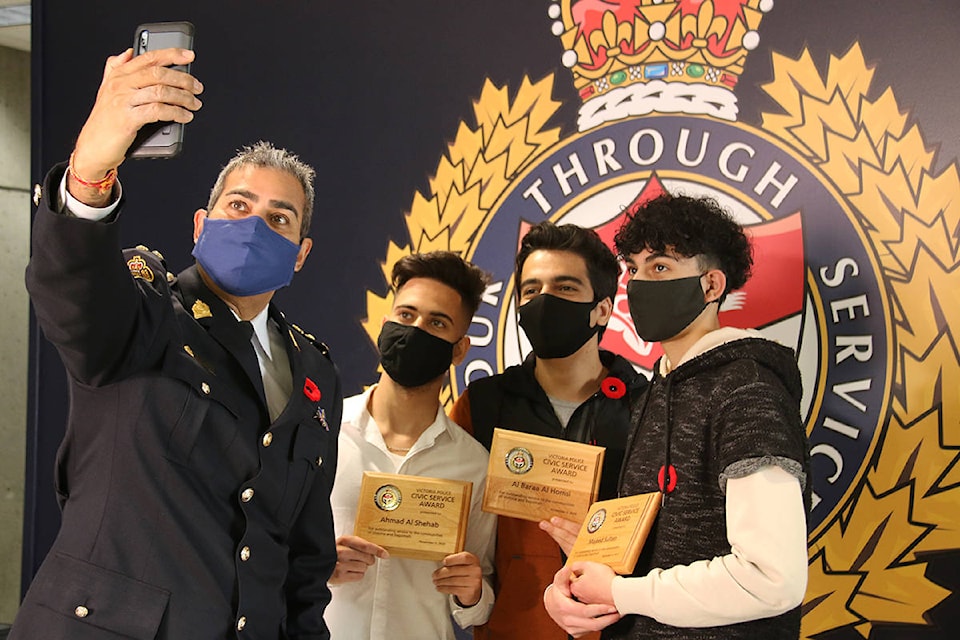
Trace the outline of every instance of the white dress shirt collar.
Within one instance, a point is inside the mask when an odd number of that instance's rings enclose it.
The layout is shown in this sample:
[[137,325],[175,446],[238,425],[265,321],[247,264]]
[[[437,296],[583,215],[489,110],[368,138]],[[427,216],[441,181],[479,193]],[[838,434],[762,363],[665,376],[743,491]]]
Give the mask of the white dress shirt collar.
[[[378,426],[373,419],[370,409],[370,400],[374,391],[378,385],[374,383],[361,394],[363,401],[363,412],[355,419],[355,424],[362,438],[385,453],[389,453],[388,449]],[[447,421],[442,405],[438,405],[437,414],[433,422],[419,437],[408,453],[408,457],[417,452],[432,447],[439,436],[447,431]]]

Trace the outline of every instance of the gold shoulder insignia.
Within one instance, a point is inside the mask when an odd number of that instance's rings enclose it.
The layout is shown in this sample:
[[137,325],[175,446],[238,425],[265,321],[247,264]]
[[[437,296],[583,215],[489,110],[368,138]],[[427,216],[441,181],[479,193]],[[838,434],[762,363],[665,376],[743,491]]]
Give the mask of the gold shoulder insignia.
[[296,331],[300,333],[305,337],[312,342],[316,342],[317,341],[316,337],[312,334],[306,332],[296,324],[291,323],[291,325]]
[[319,340],[312,334],[306,332],[297,325],[293,323],[289,323],[291,327],[303,336],[321,352],[324,356],[330,358],[329,349],[326,344]]
[[41,185],[38,183],[34,185],[33,194],[33,202],[35,206],[39,206],[43,194]]
[[327,345],[321,341],[317,340],[313,340],[312,342],[314,345],[325,357],[330,358],[330,353],[329,349]]
[[154,276],[153,272],[141,256],[137,255],[126,262],[132,276],[136,278],[142,279],[148,282],[152,282],[154,280]]

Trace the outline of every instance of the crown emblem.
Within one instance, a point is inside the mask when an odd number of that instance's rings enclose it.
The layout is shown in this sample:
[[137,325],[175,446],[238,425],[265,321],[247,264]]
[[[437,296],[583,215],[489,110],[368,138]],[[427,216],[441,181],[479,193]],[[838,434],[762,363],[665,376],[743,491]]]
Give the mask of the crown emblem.
[[562,64],[572,72],[575,86],[583,102],[577,125],[582,132],[609,121],[656,112],[698,114],[735,121],[738,110],[734,91],[748,53],[760,44],[758,29],[764,14],[773,9],[773,0],[559,0],[549,6],[548,15],[553,21],[551,28],[563,45]]

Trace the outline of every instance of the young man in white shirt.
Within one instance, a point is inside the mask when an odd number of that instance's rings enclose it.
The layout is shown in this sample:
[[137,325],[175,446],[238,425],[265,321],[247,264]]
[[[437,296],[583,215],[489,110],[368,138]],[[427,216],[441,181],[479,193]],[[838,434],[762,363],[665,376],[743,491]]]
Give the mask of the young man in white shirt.
[[[471,343],[466,334],[487,283],[486,274],[451,252],[436,252],[402,257],[393,268],[391,283],[396,295],[390,315],[385,318],[378,342],[383,370],[378,383],[359,395],[346,399],[339,445],[338,470],[331,499],[339,560],[331,581],[333,597],[325,615],[333,637],[360,640],[387,638],[454,638],[453,621],[463,628],[486,622],[494,602],[491,580],[497,516],[480,511],[488,457],[485,448],[446,416],[438,396],[449,367],[462,361]],[[447,556],[440,562],[391,557],[383,548],[353,534],[362,475],[367,471],[473,481],[473,492],[464,552]]]

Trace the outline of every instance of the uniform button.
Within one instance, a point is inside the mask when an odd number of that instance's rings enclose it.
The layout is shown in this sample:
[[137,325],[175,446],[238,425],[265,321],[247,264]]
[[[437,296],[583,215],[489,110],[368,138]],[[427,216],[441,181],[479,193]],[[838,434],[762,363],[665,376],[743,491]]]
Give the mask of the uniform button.
[[254,489],[248,488],[242,492],[241,496],[241,500],[246,503],[252,499],[254,495]]
[[262,440],[262,444],[264,447],[268,447],[271,445],[273,438],[272,432],[268,432],[263,435]]
[[84,618],[88,616],[89,612],[88,608],[82,605],[80,605],[75,608],[74,612],[77,618]]
[[241,616],[237,621],[237,630],[241,632],[244,628],[246,624],[246,620],[245,616]]
[[172,283],[174,281],[175,277],[173,273],[169,272],[166,273],[166,278],[168,283]]
[[244,546],[240,552],[240,557],[241,561],[245,562],[249,559],[251,554],[249,546]]
[[201,390],[205,395],[209,395],[211,391],[211,389],[208,383],[204,382],[202,383],[201,384]]
[[322,465],[322,461],[323,461],[322,457],[318,457],[317,460],[317,465],[320,466]]

